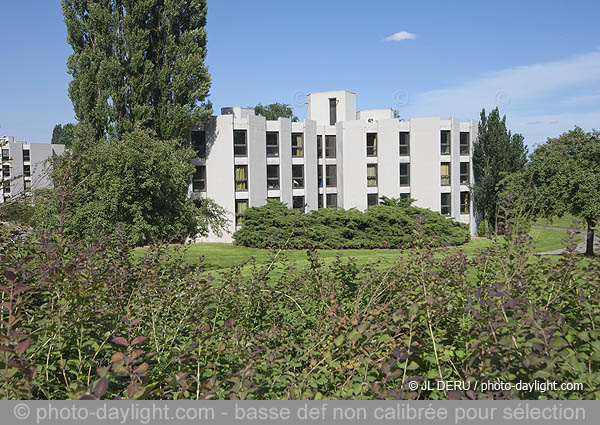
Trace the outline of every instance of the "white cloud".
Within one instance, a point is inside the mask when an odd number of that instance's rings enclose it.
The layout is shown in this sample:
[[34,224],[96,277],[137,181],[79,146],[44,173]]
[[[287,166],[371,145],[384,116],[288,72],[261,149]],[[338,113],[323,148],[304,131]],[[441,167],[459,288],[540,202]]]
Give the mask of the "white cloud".
[[479,113],[484,106],[488,110],[498,105],[502,113],[507,115],[509,128],[524,134],[528,143],[536,143],[545,141],[545,137],[555,137],[572,127],[576,124],[587,130],[591,129],[595,117],[596,127],[600,126],[600,106],[597,102],[600,84],[600,49],[591,52],[569,57],[559,60],[514,67],[485,74],[453,87],[432,90],[411,95],[411,102],[400,110],[404,116],[439,116],[443,118],[453,116],[463,119],[479,119]]
[[400,41],[414,39],[416,38],[416,34],[405,31],[401,31],[384,38],[384,41]]

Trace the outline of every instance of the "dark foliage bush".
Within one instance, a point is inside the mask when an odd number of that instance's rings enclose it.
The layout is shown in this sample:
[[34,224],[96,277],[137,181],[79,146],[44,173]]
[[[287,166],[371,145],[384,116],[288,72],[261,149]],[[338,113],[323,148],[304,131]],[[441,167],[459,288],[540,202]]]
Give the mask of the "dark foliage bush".
[[283,241],[286,248],[297,249],[311,248],[316,249],[339,249],[410,248],[416,245],[415,233],[421,228],[430,246],[459,245],[467,242],[470,238],[468,226],[447,218],[436,212],[411,206],[379,205],[368,208],[364,213],[354,209],[321,209],[304,214],[298,211],[289,209],[281,201],[269,200],[265,206],[250,208],[243,214],[243,227],[234,234],[236,245],[261,248],[266,248],[273,245],[274,241]]
[[[87,246],[60,236],[17,243],[0,227],[0,398],[73,399],[131,399],[267,399],[376,398],[441,399],[452,398],[600,399],[600,260],[578,256],[572,249],[555,261],[526,255],[534,246],[530,237],[516,232],[495,240],[490,248],[468,258],[460,252],[428,247],[422,226],[415,234],[417,248],[398,258],[394,267],[362,266],[341,256],[331,263],[322,262],[315,251],[307,251],[308,265],[301,270],[287,260],[284,250],[272,251],[271,259],[262,265],[250,260],[215,277],[183,263],[184,251],[154,246],[140,261],[134,261],[122,235]],[[485,391],[474,382],[536,382],[581,383],[582,387],[569,389]],[[460,391],[437,389],[435,380],[456,380],[471,383],[471,388]],[[433,389],[410,390],[409,382],[431,380]]]

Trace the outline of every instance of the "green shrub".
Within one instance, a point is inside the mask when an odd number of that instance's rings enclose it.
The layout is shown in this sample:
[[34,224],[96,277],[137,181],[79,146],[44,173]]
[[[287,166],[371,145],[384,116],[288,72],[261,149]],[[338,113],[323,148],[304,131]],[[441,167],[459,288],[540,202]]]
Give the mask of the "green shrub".
[[402,207],[394,204],[372,206],[363,213],[355,209],[321,209],[304,214],[286,207],[286,205],[276,200],[269,200],[265,206],[250,208],[243,215],[243,227],[234,234],[236,244],[249,247],[266,248],[275,244],[295,249],[311,248],[318,249],[341,249],[408,248],[416,246],[418,240],[415,236],[422,226],[424,239],[430,246],[459,245],[467,242],[470,237],[467,225],[453,221],[436,212],[407,205]]
[[[112,241],[98,241],[93,245],[77,244],[59,237],[18,242],[0,226],[0,345],[0,399],[427,399],[600,399],[600,286],[600,260],[577,255],[572,248],[554,261],[530,255],[534,242],[527,235],[509,232],[469,258],[460,251],[419,247],[398,258],[393,267],[381,268],[378,264],[358,265],[355,260],[338,256],[334,262],[323,261],[315,251],[307,250],[308,264],[301,268],[286,259],[285,252],[276,251],[266,263],[251,261],[250,267],[236,266],[214,277],[184,263],[184,251],[153,246],[138,262],[132,259],[123,234],[115,234]],[[582,383],[581,387],[540,389],[513,388],[505,392],[474,386],[474,382],[532,382]],[[462,381],[471,384],[468,392],[440,389],[435,381]],[[337,215],[329,210],[324,216],[361,227],[360,214]],[[429,379],[432,389],[411,385]],[[291,219],[304,216],[291,212]]]
[[0,221],[4,221],[11,222],[28,225],[31,224],[33,215],[33,207],[22,202],[18,202],[7,202],[0,205]]

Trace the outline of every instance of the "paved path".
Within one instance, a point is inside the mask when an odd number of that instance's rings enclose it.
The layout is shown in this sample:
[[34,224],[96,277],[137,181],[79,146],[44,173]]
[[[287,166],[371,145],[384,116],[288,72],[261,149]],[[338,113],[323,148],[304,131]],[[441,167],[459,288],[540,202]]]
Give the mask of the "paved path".
[[[582,236],[584,239],[584,241],[577,244],[576,251],[580,253],[586,253],[586,246],[587,230],[584,230],[572,228],[567,228],[547,226],[533,225],[532,228],[539,228],[555,230],[574,233],[573,234]],[[556,250],[544,252],[533,253],[539,255],[549,255],[562,254],[567,248],[562,248]],[[595,232],[594,245],[594,252],[597,253],[600,249],[600,238],[597,231]]]

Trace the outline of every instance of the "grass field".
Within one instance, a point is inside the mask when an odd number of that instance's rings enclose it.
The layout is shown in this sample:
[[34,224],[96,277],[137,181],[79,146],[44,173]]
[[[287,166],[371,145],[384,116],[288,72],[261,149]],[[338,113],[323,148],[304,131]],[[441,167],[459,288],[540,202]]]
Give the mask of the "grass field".
[[[270,255],[268,250],[251,248],[222,244],[193,244],[188,246],[185,256],[185,261],[189,264],[199,264],[201,257],[204,257],[204,268],[208,271],[215,271],[224,270],[248,260],[253,257],[257,263],[264,263],[269,261]],[[340,254],[346,257],[355,259],[359,265],[380,261],[382,267],[393,265],[398,257],[407,251],[406,250],[392,249],[382,249],[366,250],[353,249],[349,250],[318,250],[320,257],[326,261],[331,261]],[[554,250],[565,246],[566,232],[556,230],[534,228],[530,233],[536,243],[536,252],[542,252]],[[460,249],[468,256],[473,255],[477,249],[482,249],[489,246],[491,240],[483,239],[475,239],[462,246],[450,248],[456,250]],[[300,267],[306,265],[308,261],[305,250],[289,250],[283,253],[287,259],[294,262]],[[134,258],[139,258],[144,254],[145,249],[138,249],[134,251]]]
[[555,217],[551,219],[539,219],[533,224],[536,225],[547,226],[564,228],[568,228],[587,229],[587,225],[583,219],[577,218],[569,214],[567,214],[562,217]]

